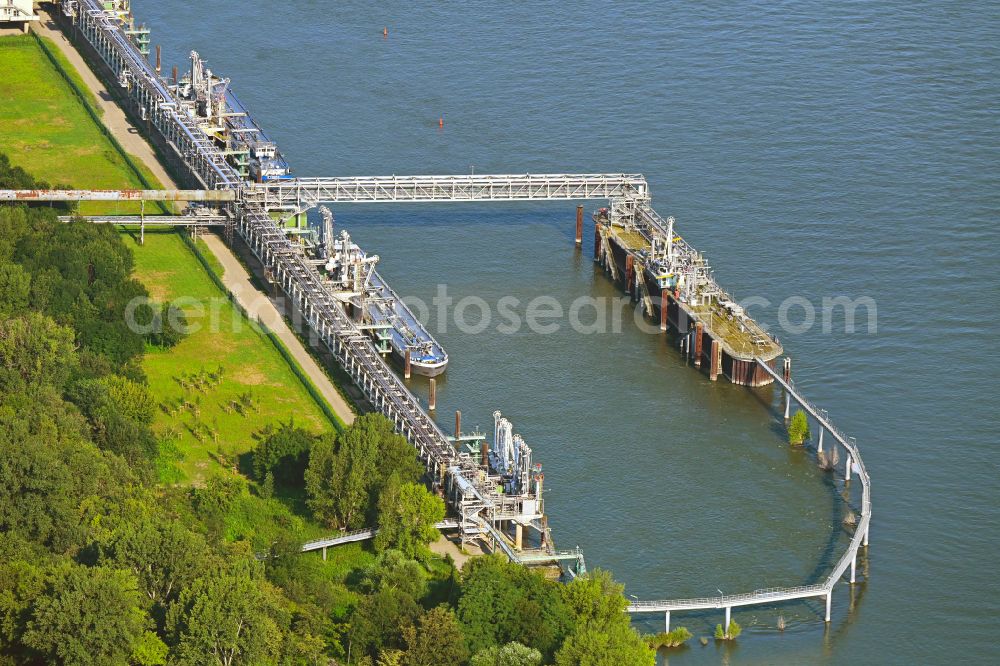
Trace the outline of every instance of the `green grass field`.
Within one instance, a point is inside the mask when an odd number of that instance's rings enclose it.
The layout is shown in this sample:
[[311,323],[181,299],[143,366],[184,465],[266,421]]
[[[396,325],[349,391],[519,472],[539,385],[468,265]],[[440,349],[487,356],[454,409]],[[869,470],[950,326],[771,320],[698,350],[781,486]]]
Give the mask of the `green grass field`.
[[[82,100],[39,46],[33,36],[0,37],[0,60],[3,64],[0,79],[0,150],[7,154],[13,165],[22,167],[36,178],[52,184],[86,188],[144,187],[137,171],[154,187],[161,186],[153,175],[136,160],[126,160],[88,114],[86,104],[99,115],[92,93],[85,86],[72,66],[51,42],[49,50],[82,94]],[[137,212],[137,204],[90,203],[80,205],[81,214]]]
[[177,232],[147,232],[143,247],[129,239],[136,259],[136,275],[156,301],[167,302],[181,298],[190,326],[197,329],[171,350],[149,349],[143,363],[152,393],[161,404],[154,427],[170,443],[161,462],[161,474],[164,481],[198,483],[220,468],[238,469],[241,456],[254,447],[254,435],[267,425],[293,419],[296,424],[318,432],[334,428],[308,391],[264,333],[252,327],[205,272],[204,268]]

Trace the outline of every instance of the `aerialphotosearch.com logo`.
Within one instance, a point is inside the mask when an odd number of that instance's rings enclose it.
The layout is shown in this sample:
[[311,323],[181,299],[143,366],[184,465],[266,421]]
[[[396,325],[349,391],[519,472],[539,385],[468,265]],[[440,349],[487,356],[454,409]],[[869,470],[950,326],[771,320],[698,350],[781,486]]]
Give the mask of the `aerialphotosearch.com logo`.
[[[575,332],[584,335],[621,333],[624,320],[631,318],[636,329],[649,334],[660,334],[659,322],[647,316],[642,305],[628,296],[600,297],[583,295],[573,299],[567,304],[550,295],[538,295],[526,301],[512,295],[501,296],[493,305],[479,295],[466,295],[457,299],[449,294],[447,284],[439,284],[430,308],[422,298],[407,297],[402,299],[421,323],[429,322],[432,309],[435,314],[436,333],[447,333],[450,322],[463,334],[476,335],[491,329],[502,334],[518,334],[525,328],[535,334],[544,335],[556,333],[566,324]],[[819,307],[811,300],[801,296],[792,296],[783,300],[777,309],[778,327],[782,333],[797,335],[809,332],[819,323],[823,334],[838,332],[853,334],[862,329],[868,335],[877,334],[877,304],[873,298],[865,296],[852,299],[846,296],[822,297]],[[750,318],[770,313],[773,304],[768,298],[753,296],[736,303]],[[715,313],[707,317],[706,325],[713,326],[712,318],[731,319],[739,315],[717,308]],[[864,322],[859,327],[859,312],[864,309]],[[757,319],[757,324],[765,333],[768,326]]]
[[[479,295],[467,294],[457,298],[449,293],[448,284],[439,284],[429,304],[422,298],[410,296],[402,299],[418,321],[434,335],[448,333],[452,328],[466,335],[477,335],[490,331],[505,335],[521,334],[526,330],[538,335],[552,335],[567,326],[576,333],[583,335],[622,334],[626,320],[639,331],[650,334],[662,334],[658,319],[646,316],[643,304],[625,296],[580,296],[566,302],[551,295],[538,295],[526,300],[513,295],[504,295],[491,302]],[[314,343],[317,335],[298,311],[290,307],[291,301],[283,298],[269,299],[258,291],[234,293],[233,298],[219,297],[200,299],[180,297],[163,306],[141,296],[132,300],[125,311],[126,323],[136,333],[148,335],[162,331],[166,327],[183,335],[200,331],[238,331],[248,325],[258,330],[273,329],[280,325],[279,316],[267,301],[289,316],[293,329]],[[867,296],[853,298],[842,296],[820,298],[819,303],[802,296],[787,297],[775,309],[773,302],[762,296],[752,296],[738,302],[739,309],[713,308],[711,314],[699,316],[709,329],[722,325],[749,327],[753,325],[739,316],[741,311],[766,334],[801,335],[819,330],[822,334],[877,334],[877,301]],[[775,318],[777,329],[771,329],[766,322]],[[226,308],[235,300],[241,307]]]

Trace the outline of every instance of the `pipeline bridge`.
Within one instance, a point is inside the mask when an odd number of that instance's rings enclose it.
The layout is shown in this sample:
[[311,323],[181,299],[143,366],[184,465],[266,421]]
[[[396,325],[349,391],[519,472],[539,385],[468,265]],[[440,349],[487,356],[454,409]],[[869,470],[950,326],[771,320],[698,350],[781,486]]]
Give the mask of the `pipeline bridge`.
[[[280,287],[368,399],[416,449],[435,487],[441,489],[458,518],[454,522],[463,539],[485,538],[516,562],[576,560],[580,572],[584,566],[580,551],[556,551],[542,512],[540,489],[530,511],[523,501],[497,491],[496,484],[484,483],[480,466],[466,452],[461,454],[381,356],[370,340],[323,285],[321,277],[272,217],[273,212],[303,211],[324,202],[430,202],[611,200],[613,215],[649,215],[649,189],[643,176],[632,174],[551,174],[369,177],[365,178],[296,178],[258,183],[249,182],[230,165],[224,152],[204,134],[191,112],[180,103],[127,34],[120,21],[97,0],[67,0],[60,4],[71,32],[98,56],[108,77],[119,84],[130,110],[148,123],[198,187],[188,190],[0,190],[0,201],[189,201],[218,203],[226,220],[227,235],[238,234],[262,265],[271,283]],[[764,360],[756,361],[782,386],[786,396],[786,417],[793,399],[821,425],[820,443],[826,431],[848,454],[843,476],[849,481],[853,470],[862,482],[861,517],[849,547],[823,582],[808,586],[770,589],[729,596],[634,602],[627,607],[629,613],[665,613],[668,627],[670,611],[718,608],[729,614],[733,607],[826,596],[828,622],[831,591],[849,567],[854,582],[858,549],[867,543],[871,515],[870,482],[855,441],[837,430],[822,412],[796,392],[787,370],[781,377]],[[497,526],[514,519],[535,527],[541,534],[541,547],[533,553],[513,548]],[[359,533],[342,538],[368,538]]]
[[59,221],[68,222],[77,219],[96,224],[109,224],[126,226],[183,227],[218,227],[230,224],[230,217],[220,214],[208,214],[206,215],[153,215],[149,216],[137,215],[107,216],[96,215],[88,216],[59,216]]
[[476,175],[385,176],[354,178],[292,178],[263,183],[240,183],[240,187],[231,189],[108,190],[104,189],[58,190],[0,190],[0,201],[49,202],[113,201],[160,201],[237,202],[260,205],[269,210],[279,210],[283,207],[329,203],[467,202],[558,201],[627,198],[648,200],[648,184],[642,175],[616,174],[486,174]]

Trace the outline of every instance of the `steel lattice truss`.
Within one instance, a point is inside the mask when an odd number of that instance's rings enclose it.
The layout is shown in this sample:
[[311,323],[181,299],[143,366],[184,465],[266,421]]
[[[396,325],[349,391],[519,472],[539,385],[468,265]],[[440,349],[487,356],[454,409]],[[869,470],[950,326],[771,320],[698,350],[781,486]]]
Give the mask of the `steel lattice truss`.
[[257,184],[244,197],[254,197],[267,206],[312,206],[322,202],[454,202],[572,200],[621,198],[648,199],[648,187],[644,176],[636,174],[520,174],[516,175],[447,175],[329,178],[300,178]]

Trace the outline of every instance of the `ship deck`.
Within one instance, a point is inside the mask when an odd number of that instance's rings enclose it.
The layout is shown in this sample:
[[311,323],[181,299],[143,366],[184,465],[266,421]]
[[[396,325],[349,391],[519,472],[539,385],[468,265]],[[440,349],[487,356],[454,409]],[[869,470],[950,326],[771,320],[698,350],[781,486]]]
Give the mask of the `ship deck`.
[[[758,323],[749,318],[742,322],[733,316],[714,299],[707,303],[693,305],[686,303],[681,304],[693,318],[703,323],[707,331],[720,342],[724,351],[732,357],[743,360],[751,360],[758,356],[766,361],[773,359],[782,354],[783,348],[763,330]],[[647,236],[637,229],[627,229],[612,225],[610,229],[610,233],[615,242],[628,252],[635,253],[652,250],[652,245]]]

